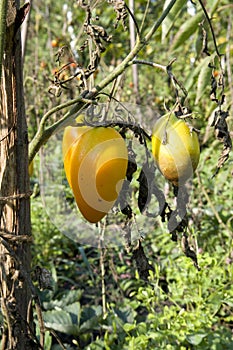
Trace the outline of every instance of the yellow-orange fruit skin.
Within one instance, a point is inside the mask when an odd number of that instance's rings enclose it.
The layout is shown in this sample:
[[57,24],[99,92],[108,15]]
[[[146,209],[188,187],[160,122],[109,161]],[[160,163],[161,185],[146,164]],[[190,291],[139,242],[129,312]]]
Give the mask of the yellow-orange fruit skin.
[[[62,148],[63,160],[65,160],[64,165],[67,179],[70,186],[71,186],[70,175],[71,160],[71,156],[74,144],[77,143],[78,140],[81,135],[91,129],[90,127],[85,126],[77,127],[69,126],[65,128],[63,136]],[[77,121],[80,122],[83,120],[77,117]]]
[[189,127],[183,119],[179,119],[173,114],[169,114],[160,118],[154,125],[152,136],[152,152],[157,165],[164,177],[176,186],[183,183],[193,176],[193,173],[197,167],[200,155],[200,148],[197,133]]
[[100,127],[85,129],[78,137],[67,149],[67,143],[66,139],[71,132],[71,139],[74,135],[72,129],[68,129],[63,139],[64,166],[67,178],[74,195],[78,207],[85,219],[92,223],[97,223],[107,214],[114,204],[117,198],[127,172],[128,158],[128,154],[126,145],[124,140],[118,132],[112,128]]

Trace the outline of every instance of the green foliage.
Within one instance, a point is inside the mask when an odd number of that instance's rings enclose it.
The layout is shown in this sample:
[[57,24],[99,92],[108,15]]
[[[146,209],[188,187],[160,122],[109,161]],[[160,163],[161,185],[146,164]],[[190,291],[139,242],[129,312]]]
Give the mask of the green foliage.
[[[224,208],[229,216],[223,217],[223,224],[219,224],[213,212],[209,214],[210,207],[206,205],[206,210],[197,213],[201,224],[201,231],[195,235],[199,246],[199,253],[198,257],[201,270],[197,271],[190,260],[184,257],[180,249],[175,242],[171,242],[169,235],[164,228],[157,227],[146,237],[147,253],[155,269],[147,282],[140,281],[134,267],[121,248],[109,249],[106,258],[106,270],[105,281],[107,288],[107,313],[104,318],[101,304],[101,277],[99,261],[99,250],[82,247],[81,254],[76,253],[81,250],[77,249],[63,236],[58,234],[56,244],[58,255],[57,259],[52,262],[56,267],[57,280],[53,291],[41,292],[40,297],[42,303],[45,326],[57,332],[67,348],[74,349],[78,346],[83,349],[152,349],[157,348],[168,349],[191,349],[195,348],[200,350],[231,349],[233,345],[233,340],[231,331],[233,296],[232,280],[233,276],[232,261],[232,238],[227,228],[232,218],[231,200],[226,201],[230,194],[230,185],[227,181],[228,173],[226,169],[219,178],[215,179],[215,187],[219,188],[223,181],[226,185],[221,194],[221,200],[226,202]],[[218,194],[213,192],[213,183],[208,182],[205,186],[211,199],[211,204],[221,216],[222,209],[215,206],[219,203]],[[47,232],[44,232],[44,239],[50,252],[44,260],[48,264],[50,260],[55,259],[54,242],[47,239]],[[194,197],[193,209],[196,214],[195,203],[202,200],[203,195],[198,188],[195,192]],[[34,249],[39,253],[41,249],[39,245]],[[61,245],[67,248],[62,251],[58,249]],[[93,272],[91,276],[89,270],[90,266]],[[54,345],[51,349],[57,349]]]
[[[166,37],[173,26],[175,21],[183,9],[183,8],[187,1],[185,0],[177,0],[175,4],[170,12],[163,22],[162,25],[162,35],[161,37],[162,43]],[[164,9],[167,7],[170,1],[168,0],[164,2]]]
[[182,25],[177,33],[174,38],[172,46],[172,50],[176,50],[176,49],[181,47],[181,46],[186,40],[190,38],[190,37],[196,30],[198,26],[199,22],[201,22],[201,21],[203,17],[203,13],[200,11],[195,15],[191,17]]

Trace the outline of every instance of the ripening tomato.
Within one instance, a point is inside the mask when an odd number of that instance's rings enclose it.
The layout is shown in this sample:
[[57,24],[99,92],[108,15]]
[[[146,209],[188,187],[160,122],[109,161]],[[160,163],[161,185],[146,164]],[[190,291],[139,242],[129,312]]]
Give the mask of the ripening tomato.
[[152,136],[152,152],[158,167],[165,178],[172,182],[175,186],[182,183],[191,178],[199,162],[200,150],[197,133],[189,127],[183,119],[180,119],[173,114],[167,114],[160,118],[154,125]]
[[[62,150],[63,154],[63,158],[65,157],[67,152],[72,144],[77,141],[78,138],[85,132],[90,129],[91,129],[91,127],[83,125],[84,126],[80,126],[76,125],[78,126],[67,126],[64,131],[63,137]],[[76,119],[76,123],[83,123],[84,119],[84,115],[79,115]]]
[[[65,128],[63,136],[62,151],[63,155],[63,159],[67,161],[65,161],[65,166],[66,176],[69,184],[71,187],[70,178],[70,168],[71,162],[70,160],[74,144],[75,144],[81,135],[90,129],[91,129],[91,127],[85,126],[73,127],[75,126],[69,126]],[[82,115],[75,119],[79,123],[80,123],[84,120]]]
[[53,39],[51,42],[51,46],[54,48],[59,46],[59,43],[57,39]]
[[74,195],[78,207],[82,214],[89,222],[94,223],[98,222],[107,214],[114,204],[121,189],[126,174],[128,162],[128,154],[126,145],[124,140],[121,136],[115,129],[108,127],[97,127],[93,128],[84,126],[85,127],[70,127],[66,128],[63,138],[63,148],[64,166],[67,178]]

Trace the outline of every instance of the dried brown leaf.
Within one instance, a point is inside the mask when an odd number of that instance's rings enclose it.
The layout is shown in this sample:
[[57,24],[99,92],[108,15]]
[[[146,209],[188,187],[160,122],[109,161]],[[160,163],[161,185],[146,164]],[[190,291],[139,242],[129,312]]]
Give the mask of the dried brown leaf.
[[228,116],[228,112],[226,111],[219,110],[215,112],[215,116],[212,125],[215,129],[215,135],[218,140],[223,144],[223,149],[220,156],[218,160],[217,168],[213,176],[217,176],[216,175],[228,159],[229,158],[229,154],[232,148],[232,142],[228,128],[227,122],[226,119]]

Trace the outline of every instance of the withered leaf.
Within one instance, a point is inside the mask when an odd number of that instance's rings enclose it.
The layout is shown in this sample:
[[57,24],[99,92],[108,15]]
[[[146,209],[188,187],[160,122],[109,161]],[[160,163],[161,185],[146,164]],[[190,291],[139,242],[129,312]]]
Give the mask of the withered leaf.
[[195,267],[199,270],[200,270],[200,266],[199,268],[196,252],[191,248],[189,243],[187,234],[184,233],[182,236],[181,243],[182,249],[186,256],[192,260],[194,264]]
[[139,275],[140,278],[144,280],[147,280],[149,275],[149,270],[154,270],[152,266],[150,265],[146,256],[144,250],[142,246],[141,240],[138,240],[138,243],[136,247],[133,252],[132,259],[135,261],[136,265]]
[[127,28],[126,23],[126,19],[128,15],[127,8],[125,2],[126,1],[120,0],[110,0],[109,2],[113,4],[115,12],[116,12],[117,16],[115,26],[116,29],[117,27],[119,22],[121,21],[124,29],[125,31]]
[[232,142],[228,128],[227,122],[226,119],[229,115],[227,111],[225,111],[219,110],[215,112],[215,116],[212,125],[215,129],[215,135],[218,140],[223,144],[223,149],[220,156],[218,160],[217,168],[213,176],[213,177],[216,176],[220,169],[228,159],[229,158],[229,154],[232,148]]
[[153,192],[155,195],[155,169],[154,164],[150,164],[147,162],[145,162],[142,167],[141,171],[137,180],[139,183],[138,207],[141,213],[143,213],[147,208],[151,200],[151,196]]

